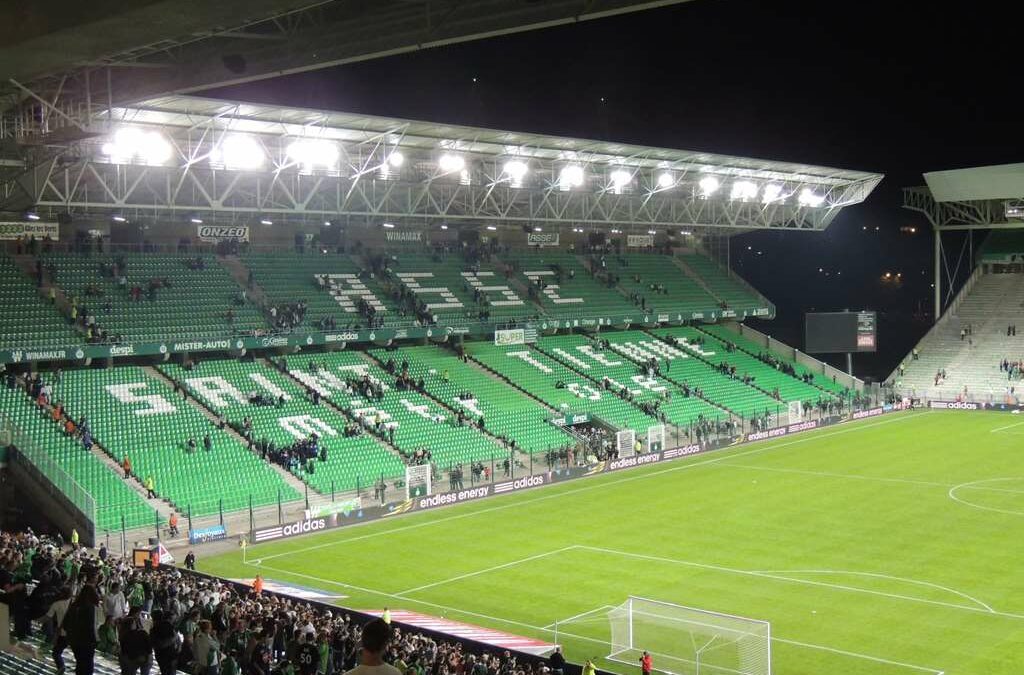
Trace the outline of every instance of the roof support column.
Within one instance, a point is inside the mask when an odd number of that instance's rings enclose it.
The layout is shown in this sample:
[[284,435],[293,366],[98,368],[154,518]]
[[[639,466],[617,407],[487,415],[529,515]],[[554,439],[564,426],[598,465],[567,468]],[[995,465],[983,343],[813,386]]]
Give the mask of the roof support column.
[[934,323],[938,323],[941,313],[941,230],[937,227],[933,227],[934,237],[934,289]]

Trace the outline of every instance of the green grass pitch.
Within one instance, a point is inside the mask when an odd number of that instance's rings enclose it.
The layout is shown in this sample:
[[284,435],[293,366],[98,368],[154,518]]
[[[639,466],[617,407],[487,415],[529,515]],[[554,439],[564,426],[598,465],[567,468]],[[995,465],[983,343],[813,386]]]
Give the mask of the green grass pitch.
[[[405,608],[550,640],[552,623],[618,603],[633,595],[772,622],[772,671],[779,675],[908,675],[944,672],[948,675],[1021,675],[1024,662],[1024,419],[996,413],[910,411],[629,471],[625,471],[248,549],[246,564],[238,552],[200,561],[200,570],[230,577],[252,577],[258,569],[265,577],[318,588],[349,596],[338,603],[356,608]],[[558,637],[571,660],[607,655],[608,624],[595,612],[589,621],[562,623]],[[634,669],[602,661],[601,665],[620,672]]]

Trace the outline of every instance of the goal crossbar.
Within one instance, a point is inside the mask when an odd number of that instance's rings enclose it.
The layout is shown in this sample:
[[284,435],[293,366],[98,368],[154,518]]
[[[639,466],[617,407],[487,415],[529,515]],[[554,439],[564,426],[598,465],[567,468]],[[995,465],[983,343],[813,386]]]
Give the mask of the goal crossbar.
[[609,660],[636,666],[643,653],[648,652],[655,660],[654,670],[675,675],[770,675],[771,650],[770,622],[634,596],[630,596],[625,602],[607,612],[611,628]]

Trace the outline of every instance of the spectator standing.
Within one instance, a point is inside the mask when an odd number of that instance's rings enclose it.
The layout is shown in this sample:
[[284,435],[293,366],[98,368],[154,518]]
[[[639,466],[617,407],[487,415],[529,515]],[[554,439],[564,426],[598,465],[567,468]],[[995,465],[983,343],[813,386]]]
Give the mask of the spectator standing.
[[360,664],[348,672],[346,675],[403,675],[397,668],[384,662],[382,656],[390,638],[391,628],[381,619],[377,619],[364,626],[361,638],[361,653]]
[[[99,596],[94,585],[86,584],[82,588],[75,600],[68,607],[62,626],[68,644],[71,648],[75,658],[75,675],[93,675],[95,652],[98,641],[99,616],[101,613]],[[63,674],[63,668],[58,666],[58,672]]]

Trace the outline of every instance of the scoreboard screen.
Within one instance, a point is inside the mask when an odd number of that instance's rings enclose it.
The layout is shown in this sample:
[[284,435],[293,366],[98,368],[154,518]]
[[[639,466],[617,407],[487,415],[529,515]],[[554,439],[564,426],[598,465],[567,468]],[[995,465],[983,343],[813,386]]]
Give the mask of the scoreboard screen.
[[806,313],[805,318],[805,351],[810,354],[827,353],[873,352],[877,350],[876,313],[870,311],[855,312]]

